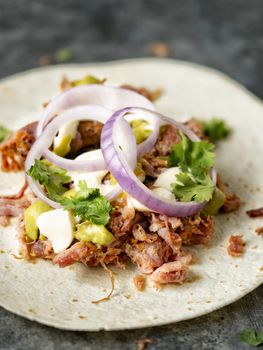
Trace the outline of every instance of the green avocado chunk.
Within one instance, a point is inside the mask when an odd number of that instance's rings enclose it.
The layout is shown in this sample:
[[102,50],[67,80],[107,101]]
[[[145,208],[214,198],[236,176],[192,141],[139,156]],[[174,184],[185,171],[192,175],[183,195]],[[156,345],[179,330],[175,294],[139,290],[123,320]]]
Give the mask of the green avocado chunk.
[[97,225],[87,221],[77,225],[77,229],[75,234],[75,238],[78,240],[82,240],[88,242],[90,242],[101,245],[106,246],[110,245],[115,239],[115,238],[112,233],[107,230],[104,225]]
[[26,235],[32,240],[36,240],[38,236],[38,228],[36,224],[36,219],[37,221],[38,216],[45,212],[52,210],[52,209],[49,205],[44,202],[40,200],[37,200],[34,202],[26,209],[24,214],[25,230]]
[[72,139],[73,138],[71,134],[65,136],[57,147],[53,150],[55,154],[61,157],[63,157],[67,155],[70,151],[71,147],[70,147]]
[[135,120],[131,121],[130,124],[133,130],[134,135],[136,139],[137,144],[139,144],[143,142],[144,140],[148,138],[152,131],[145,128],[150,124],[148,122],[142,119]]
[[225,199],[225,195],[220,189],[216,187],[215,191],[214,191],[212,199],[211,199],[201,211],[201,214],[206,215],[216,215],[221,207],[223,206]]
[[82,78],[83,79],[72,81],[71,84],[73,87],[82,85],[97,84],[103,84],[105,80],[106,79],[99,79],[91,75],[87,75]]

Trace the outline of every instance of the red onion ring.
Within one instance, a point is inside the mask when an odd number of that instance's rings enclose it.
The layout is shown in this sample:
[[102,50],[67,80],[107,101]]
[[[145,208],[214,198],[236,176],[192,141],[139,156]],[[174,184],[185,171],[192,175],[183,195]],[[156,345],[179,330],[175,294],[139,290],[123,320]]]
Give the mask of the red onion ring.
[[104,85],[98,85],[85,85],[72,88],[58,95],[50,101],[42,113],[36,131],[36,137],[39,137],[47,124],[53,119],[55,115],[64,110],[81,105],[99,105],[108,109],[115,111],[128,106],[135,106],[147,108],[151,110],[155,110],[154,105],[145,97],[133,91],[121,88]]
[[94,161],[93,159],[89,161],[67,159],[59,156],[47,148],[53,143],[53,139],[60,128],[66,124],[78,120],[91,120],[98,121],[104,124],[109,117],[112,113],[111,111],[102,107],[89,105],[89,106],[83,105],[69,109],[62,112],[48,124],[42,133],[44,133],[46,138],[46,147],[41,150],[43,150],[43,154],[48,160],[54,164],[67,170],[76,171],[74,170],[83,171],[94,171],[107,169],[103,157]]
[[[99,160],[100,169],[98,169],[97,161],[92,160],[88,161],[78,160],[71,160],[60,157],[47,149],[51,143],[59,128],[66,123],[76,120],[76,115],[81,117],[82,120],[96,120],[104,122],[109,116],[110,111],[102,107],[90,105],[88,106],[79,106],[63,112],[49,123],[44,130],[39,138],[35,142],[31,148],[26,159],[25,166],[26,173],[37,159],[40,159],[43,154],[53,163],[67,169],[75,171],[91,171],[104,170],[106,166],[103,158]],[[118,131],[119,137],[118,148],[129,154],[128,162],[132,170],[135,168],[137,162],[136,141],[133,135],[133,133],[127,121],[123,119],[118,126]],[[61,208],[60,204],[48,198],[39,184],[36,183],[31,177],[27,175],[27,181],[33,193],[52,207],[57,208]],[[115,186],[117,187],[107,194],[106,196],[110,201],[122,192],[121,186]],[[61,161],[56,159],[57,158],[61,158]]]
[[123,189],[142,204],[150,209],[159,213],[171,216],[183,217],[193,215],[205,206],[206,202],[199,203],[193,202],[179,202],[162,198],[149,189],[136,177],[123,154],[119,149],[117,143],[116,127],[120,121],[124,118],[125,114],[135,112],[139,112],[144,111],[153,114],[168,123],[173,125],[180,130],[193,141],[197,142],[201,140],[191,131],[187,127],[172,119],[164,116],[157,112],[134,107],[125,108],[114,113],[107,121],[104,126],[101,137],[101,147],[106,165]]

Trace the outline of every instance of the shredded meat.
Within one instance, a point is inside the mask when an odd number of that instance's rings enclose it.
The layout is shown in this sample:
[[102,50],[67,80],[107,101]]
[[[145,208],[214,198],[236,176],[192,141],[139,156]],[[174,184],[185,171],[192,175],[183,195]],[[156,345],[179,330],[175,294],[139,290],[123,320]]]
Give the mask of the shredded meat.
[[188,121],[184,123],[185,125],[199,137],[202,139],[204,139],[206,138],[204,134],[204,128],[202,123],[196,119],[194,118],[193,118]]
[[34,135],[37,122],[29,124],[17,131],[8,139],[0,145],[0,151],[2,158],[2,164],[1,166],[2,170],[7,172],[12,171],[16,171],[23,170],[26,157],[32,145],[35,140],[35,136]]
[[53,257],[53,250],[51,242],[47,240],[39,240],[37,241],[28,243],[28,251],[31,257],[40,257],[46,259],[52,259]]
[[243,239],[241,235],[231,235],[229,239],[229,244],[227,250],[229,255],[236,257],[243,255],[244,251],[245,244]]
[[223,213],[228,213],[234,211],[239,208],[241,204],[241,200],[239,196],[238,196],[234,193],[229,193],[228,195],[227,193],[224,204],[220,209],[220,211],[225,212]]
[[171,151],[173,146],[179,142],[180,142],[180,137],[178,131],[174,126],[170,125],[165,125],[157,140],[157,142],[154,148],[158,155],[161,156],[167,156],[169,155]]
[[148,89],[144,87],[134,87],[130,85],[126,84],[124,84],[119,87],[129,90],[134,91],[144,96],[152,102],[157,100],[162,94],[163,93],[161,89],[151,90]]
[[126,244],[125,251],[132,261],[138,267],[140,271],[146,274],[152,273],[156,268],[160,266],[164,263],[168,261],[168,258],[172,255],[172,251],[168,245],[163,241],[160,238],[150,243],[142,242],[136,243],[130,242]]
[[[177,221],[178,226],[176,226],[175,221],[176,220],[169,221],[167,216],[154,214],[152,212],[152,223],[149,228],[149,230],[153,232],[157,232],[160,237],[164,239],[164,240],[174,253],[178,253],[182,246],[182,240],[179,234],[178,234],[172,231],[177,228],[182,226],[180,219],[175,218],[179,221]],[[172,222],[173,227],[171,230],[169,223]]]
[[30,206],[31,203],[30,202],[24,195],[22,198],[16,199],[0,198],[0,216],[11,216],[16,217],[24,213],[25,209]]
[[217,179],[217,187],[226,195],[225,199],[224,204],[220,209],[221,212],[228,213],[233,211],[237,209],[241,206],[241,200],[235,193],[231,192],[228,193],[227,189],[220,176],[218,174]]
[[96,246],[91,243],[86,243],[83,241],[81,241],[74,244],[69,248],[62,252],[58,254],[54,257],[53,262],[54,264],[58,264],[61,267],[65,267],[74,263],[80,261],[85,258],[90,254],[91,256],[96,250]]
[[75,157],[81,151],[83,151],[91,149],[96,149],[100,147],[100,138],[103,125],[102,123],[95,121],[81,121],[79,124],[77,132],[75,137],[74,138],[71,143],[71,150],[68,156],[71,157]]
[[134,284],[137,290],[140,291],[144,291],[146,283],[146,279],[144,275],[136,275],[133,279]]
[[183,227],[178,232],[182,239],[183,244],[192,245],[208,245],[212,238],[214,231],[214,222],[213,217],[209,216],[202,216],[198,214],[192,217],[182,219]]
[[110,216],[110,220],[107,227],[112,232],[113,232],[116,237],[119,237],[125,234],[130,231],[132,226],[133,220],[135,216],[135,212],[134,208],[132,208],[125,206],[125,207],[117,209],[117,210],[111,212]]
[[263,235],[263,227],[260,227],[255,230],[258,235]]
[[260,208],[249,210],[246,212],[248,216],[252,218],[257,217],[263,216],[263,207]]
[[132,232],[135,239],[139,241],[146,241],[147,239],[147,235],[143,227],[139,224],[135,224],[133,227]]
[[190,264],[185,261],[182,261],[178,260],[180,261],[175,261],[166,263],[161,266],[154,271],[151,275],[151,280],[155,282],[156,283],[164,284],[171,283],[175,283],[182,284],[185,280],[187,276],[189,268],[188,265]]
[[19,251],[23,258],[25,259],[29,259],[30,257],[28,249],[27,241],[27,237],[25,234],[25,229],[24,216],[25,215],[21,214],[18,216],[18,220],[16,228],[18,233],[19,245]]
[[[71,247],[64,251],[56,255],[53,260],[53,264],[58,264],[61,268],[72,264],[76,262],[81,262],[86,265],[91,266],[97,266],[100,264],[105,264],[116,263],[119,267],[123,267],[120,255],[122,254],[122,249],[114,246],[99,248],[94,244],[89,242],[79,241],[81,242],[74,243]],[[117,244],[121,244],[120,240]]]

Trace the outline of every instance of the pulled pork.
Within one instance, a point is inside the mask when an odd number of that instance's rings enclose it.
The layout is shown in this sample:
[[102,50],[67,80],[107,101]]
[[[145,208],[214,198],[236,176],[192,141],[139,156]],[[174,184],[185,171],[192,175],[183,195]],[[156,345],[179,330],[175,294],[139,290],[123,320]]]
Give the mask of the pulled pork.
[[136,87],[126,84],[124,84],[119,87],[129,90],[134,91],[142,95],[148,99],[153,102],[157,100],[162,94],[163,93],[161,89],[151,90],[148,89],[144,87]]
[[252,218],[259,217],[263,216],[263,207],[255,209],[248,210],[247,212],[246,212],[248,216]]
[[229,239],[229,244],[227,250],[229,255],[230,255],[234,257],[238,257],[242,255],[243,255],[244,251],[245,243],[241,235],[231,235]]
[[[108,225],[117,239],[108,247],[104,247],[88,242],[81,241],[74,242],[70,248],[58,254],[54,254],[50,242],[46,240],[40,240],[33,242],[27,241],[24,231],[23,220],[20,220],[19,229],[21,233],[20,238],[23,256],[27,258],[36,257],[40,257],[46,259],[51,259],[53,263],[63,267],[70,265],[76,262],[80,262],[88,266],[93,266],[113,264],[123,268],[127,260],[131,260],[142,273],[150,275],[152,280],[159,283],[182,283],[187,276],[189,263],[192,261],[192,255],[182,249],[183,235],[188,230],[188,241],[193,236],[194,244],[207,244],[207,231],[209,231],[211,235],[213,231],[213,222],[211,218],[208,220],[200,217],[188,218],[188,223],[181,219],[150,213],[133,212],[128,215],[120,208],[117,209],[118,215],[113,211]],[[134,282],[138,288],[143,288],[144,282],[140,279],[135,279]],[[195,223],[199,226],[197,235],[195,230],[188,229]],[[204,230],[203,234],[205,238],[196,240],[195,235],[202,236],[202,229]]]
[[69,158],[73,158],[76,157],[81,151],[81,153],[88,150],[100,148],[100,138],[103,125],[102,123],[94,121],[80,121],[79,125],[78,126],[77,132],[71,143],[70,149],[71,148],[70,152],[68,155]]
[[151,280],[156,283],[164,284],[169,283],[175,283],[182,284],[185,280],[187,276],[189,268],[189,263],[185,260],[179,260],[177,261],[169,262],[164,264],[158,268],[153,272],[151,276]]
[[222,180],[220,176],[218,174],[217,179],[217,187],[226,195],[225,200],[223,205],[220,209],[221,212],[228,213],[234,211],[240,207],[241,205],[241,200],[239,196],[232,192],[228,192],[225,185]]
[[16,171],[23,170],[24,166],[25,160],[30,149],[35,140],[35,136],[34,135],[37,123],[38,122],[33,122],[18,130],[9,138],[0,145],[0,151],[2,158],[2,162],[1,166],[2,170],[7,172],[12,171]]
[[202,123],[196,119],[194,118],[193,118],[188,121],[184,123],[189,129],[195,133],[198,137],[202,139],[206,139],[206,136],[204,134],[204,127]]
[[0,216],[9,216],[16,217],[24,213],[25,210],[31,203],[26,197],[25,195],[24,197],[16,199],[2,198],[0,198]]

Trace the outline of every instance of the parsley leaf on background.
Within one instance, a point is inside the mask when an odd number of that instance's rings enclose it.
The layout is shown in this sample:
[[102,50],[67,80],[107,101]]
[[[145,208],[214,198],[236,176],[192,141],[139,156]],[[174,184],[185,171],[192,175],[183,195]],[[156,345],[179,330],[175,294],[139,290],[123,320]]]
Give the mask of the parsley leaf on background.
[[184,172],[180,172],[176,177],[176,182],[172,185],[172,190],[174,194],[179,200],[187,202],[193,200],[199,202],[208,201],[212,198],[215,187],[214,183],[212,182],[211,178],[208,174],[202,179],[197,179],[193,177],[190,173]]
[[66,170],[56,166],[44,160],[35,160],[35,162],[30,168],[27,174],[31,177],[46,189],[49,198],[56,201],[60,201],[61,197],[68,189],[65,185],[71,182],[73,180],[67,174]]
[[263,344],[263,331],[261,331],[257,333],[255,331],[251,330],[244,330],[240,335],[240,339],[241,341],[246,343],[252,346],[256,346],[261,345]]
[[206,141],[194,142],[187,138],[184,134],[180,133],[181,138],[181,142],[174,145],[169,157],[168,161],[170,166],[178,166],[181,170],[186,172],[190,170],[193,175],[196,176],[204,175],[214,164],[215,160],[215,156],[214,152],[210,152],[214,149],[214,145]]
[[231,132],[232,130],[226,123],[223,119],[215,118],[210,119],[212,120],[206,121],[199,121],[203,124],[204,128],[204,134],[208,137],[211,142],[215,142],[222,139],[226,138]]
[[0,142],[2,142],[8,138],[11,134],[11,131],[8,129],[1,125],[0,126]]
[[78,185],[79,190],[73,197],[67,198],[63,198],[60,202],[66,210],[72,210],[75,216],[79,216],[84,221],[88,220],[95,224],[100,225],[106,225],[110,218],[109,212],[113,209],[110,203],[105,197],[101,195],[99,189],[92,188],[88,188],[88,187],[85,181],[80,181]]

